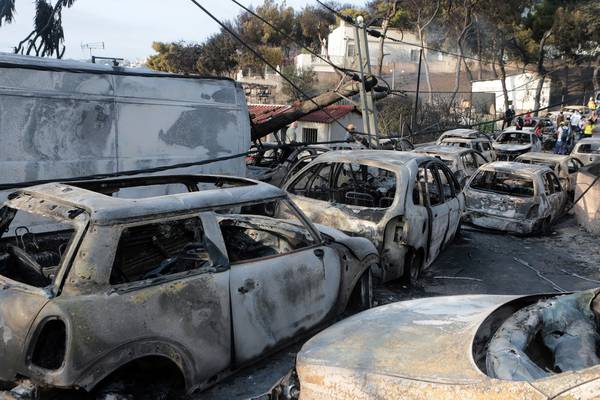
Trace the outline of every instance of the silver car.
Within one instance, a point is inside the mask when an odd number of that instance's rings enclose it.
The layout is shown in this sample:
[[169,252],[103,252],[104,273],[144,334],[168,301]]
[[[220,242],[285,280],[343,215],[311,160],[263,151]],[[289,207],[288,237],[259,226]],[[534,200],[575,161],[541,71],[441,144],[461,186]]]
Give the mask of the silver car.
[[[127,371],[147,371],[146,380],[180,382],[187,393],[210,386],[233,370],[255,360],[335,318],[350,304],[360,310],[370,306],[370,268],[379,260],[374,246],[364,238],[351,238],[332,228],[317,229],[298,209],[281,189],[255,181],[229,177],[191,175],[146,177],[35,186],[14,192],[0,211],[0,223],[4,234],[0,240],[0,353],[0,380],[6,382],[25,376],[41,386],[90,389]],[[285,208],[288,220],[268,217]],[[172,194],[156,196],[166,186]]]
[[500,161],[512,161],[520,155],[529,152],[538,152],[542,151],[542,145],[540,140],[535,134],[533,128],[523,128],[522,130],[518,130],[514,127],[510,127],[501,132],[493,143],[493,147],[496,153],[496,159]]
[[577,142],[574,148],[571,153],[571,156],[579,160],[586,165],[598,162],[600,162],[600,137],[591,137],[589,138],[585,138]]
[[379,250],[381,257],[380,269],[374,271],[374,275],[380,282],[404,277],[412,283],[417,281],[420,271],[431,264],[445,247],[452,241],[459,228],[460,219],[464,206],[464,198],[459,184],[451,170],[439,159],[415,153],[386,150],[364,150],[360,151],[335,151],[322,154],[286,182],[284,188],[296,204],[315,222],[334,227],[355,236],[362,236],[371,240]]
[[502,162],[498,161],[481,167],[464,188],[466,207],[463,218],[464,222],[483,228],[505,231],[518,234],[547,233],[555,220],[563,213],[568,197],[567,192],[563,188],[556,174],[546,166],[538,165],[530,165],[514,162]]
[[462,187],[466,184],[467,180],[476,172],[479,167],[488,163],[488,161],[482,154],[475,150],[459,147],[440,145],[432,145],[417,148],[414,152],[423,154],[440,159],[451,169]]

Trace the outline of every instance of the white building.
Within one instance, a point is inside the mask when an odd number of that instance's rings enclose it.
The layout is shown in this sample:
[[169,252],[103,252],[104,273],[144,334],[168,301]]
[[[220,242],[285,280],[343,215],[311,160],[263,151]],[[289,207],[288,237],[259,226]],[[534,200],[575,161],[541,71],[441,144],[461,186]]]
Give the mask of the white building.
[[[321,52],[322,56],[328,55],[332,63],[347,68],[358,68],[357,51],[354,27],[347,24],[342,20],[339,26],[334,29],[328,36],[326,46],[327,52],[324,45]],[[419,41],[413,33],[389,28],[385,36],[401,41],[384,40],[384,64],[418,64],[420,47],[416,45]],[[310,54],[301,54],[296,57],[296,68],[301,69],[311,68],[316,72],[334,72],[333,68],[325,62]],[[368,36],[369,55],[372,66],[377,65],[379,54],[379,38]],[[435,62],[444,61],[443,54],[430,50],[427,55],[429,61]]]
[[[518,112],[525,112],[534,109],[535,95],[539,79],[535,73],[523,73],[507,76],[506,79],[506,85],[508,93],[509,105],[512,105],[514,110]],[[504,112],[504,99],[501,80],[498,79],[494,80],[472,81],[472,91],[480,93],[495,93],[495,109],[497,113]],[[540,108],[548,107],[549,103],[551,90],[551,79],[547,76],[544,81],[540,98]]]

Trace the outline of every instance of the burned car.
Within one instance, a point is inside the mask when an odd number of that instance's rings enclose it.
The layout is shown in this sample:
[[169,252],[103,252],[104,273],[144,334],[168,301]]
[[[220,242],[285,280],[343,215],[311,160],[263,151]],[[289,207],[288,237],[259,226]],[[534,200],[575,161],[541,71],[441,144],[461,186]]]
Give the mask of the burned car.
[[555,172],[559,179],[564,190],[568,192],[572,195],[575,191],[576,175],[580,168],[583,167],[583,163],[576,158],[566,155],[562,155],[547,153],[529,152],[518,157],[515,161],[527,164],[535,164],[547,166]]
[[581,140],[577,142],[574,148],[571,153],[572,157],[576,158],[586,165],[594,163],[600,162],[600,137],[589,137]]
[[444,162],[453,172],[462,188],[466,184],[467,180],[476,172],[479,167],[488,163],[488,160],[480,153],[475,150],[458,147],[439,145],[431,145],[418,148],[415,152],[438,158]]
[[[366,239],[349,237],[329,227],[320,232],[278,188],[248,179],[199,175],[186,175],[43,184],[14,192],[0,211],[3,236],[0,241],[0,355],[0,381],[11,381],[18,377],[29,377],[34,383],[59,388],[93,389],[133,365],[161,367],[152,377],[177,376],[188,393],[211,385],[227,374],[278,348],[295,337],[329,322],[350,304],[360,310],[370,306],[370,269],[378,260],[375,247]],[[284,220],[257,213],[266,210],[273,215],[285,207],[288,219]]]
[[309,146],[281,145],[267,143],[250,149],[256,153],[251,154],[246,158],[247,176],[249,178],[258,180],[280,187],[282,183],[294,165],[301,161],[305,162],[307,158],[313,158],[332,149],[327,147],[310,145]]
[[496,159],[495,153],[492,145],[492,141],[491,137],[484,133],[471,129],[454,129],[445,132],[439,137],[436,143],[438,145],[462,147],[463,148],[469,148],[480,152],[487,160],[492,161]]
[[459,228],[460,219],[464,206],[464,198],[459,184],[451,170],[439,159],[410,152],[400,152],[389,150],[363,150],[359,151],[337,151],[324,153],[285,183],[284,188],[296,204],[315,222],[334,227],[355,236],[363,236],[373,241],[381,255],[380,269],[372,271],[375,277],[382,282],[404,277],[412,283],[416,282],[421,270],[431,264],[445,247],[452,241]]
[[523,130],[518,130],[514,127],[511,127],[501,132],[494,142],[493,145],[496,155],[496,159],[500,161],[512,161],[520,155],[529,152],[540,152],[542,149],[542,145],[539,138],[535,134],[531,128],[523,128]]
[[563,214],[568,198],[567,191],[564,190],[556,174],[546,166],[513,162],[503,162],[499,161],[482,166],[464,188],[466,207],[463,217],[464,222],[483,228],[510,232],[516,234],[547,233],[555,220]]
[[384,398],[389,399],[441,399],[452,400],[475,399],[530,400],[569,399],[590,400],[600,398],[600,360],[596,352],[600,339],[598,322],[600,318],[599,289],[563,295],[500,296],[496,295],[470,295],[426,298],[389,304],[355,315],[323,331],[304,344],[297,356],[296,367],[301,399],[305,400],[334,398],[339,400]]
[[412,142],[406,138],[402,137],[393,137],[391,138],[383,138],[379,140],[379,147],[384,150],[410,151],[414,149],[414,146]]

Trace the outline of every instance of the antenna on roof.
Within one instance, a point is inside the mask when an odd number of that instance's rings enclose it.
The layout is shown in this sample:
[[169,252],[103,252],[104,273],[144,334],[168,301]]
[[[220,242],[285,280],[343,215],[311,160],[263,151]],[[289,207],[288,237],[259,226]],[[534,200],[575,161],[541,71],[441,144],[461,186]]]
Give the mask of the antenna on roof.
[[103,42],[99,42],[83,43],[82,41],[81,46],[82,51],[89,50],[90,54],[90,58],[92,55],[92,50],[104,50],[105,48],[105,43]]

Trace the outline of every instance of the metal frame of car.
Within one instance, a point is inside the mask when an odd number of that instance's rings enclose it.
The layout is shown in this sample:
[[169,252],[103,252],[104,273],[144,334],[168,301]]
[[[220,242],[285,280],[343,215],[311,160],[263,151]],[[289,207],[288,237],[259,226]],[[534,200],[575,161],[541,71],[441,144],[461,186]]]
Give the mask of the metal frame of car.
[[[2,336],[0,352],[3,356],[0,379],[6,382],[23,375],[40,384],[64,388],[77,387],[90,390],[108,376],[134,361],[150,357],[158,357],[168,361],[182,375],[187,393],[207,387],[239,368],[285,345],[297,335],[305,334],[326,324],[345,309],[355,287],[378,259],[375,248],[365,239],[349,237],[331,228],[317,229],[283,191],[270,185],[242,178],[200,175],[179,175],[46,184],[19,190],[10,196],[6,206],[68,221],[76,227],[74,237],[58,273],[49,287],[35,287],[1,276],[0,311]],[[189,218],[201,220],[201,228],[208,239],[206,250],[212,263],[208,270],[192,270],[129,283],[110,284],[109,280],[121,232],[131,226],[156,224]],[[285,264],[275,257],[265,257],[248,261],[242,266],[230,262],[217,215],[214,210],[241,206],[277,200],[286,201],[314,239],[314,244],[279,256],[288,259]],[[262,341],[236,345],[238,331],[243,338],[251,336],[255,326],[251,324],[241,331],[235,328],[236,320],[234,302],[244,302],[250,294],[240,289],[247,285],[254,290],[253,296],[260,296],[261,290],[280,293],[269,300],[283,305],[304,297],[303,285],[320,282],[321,288],[313,288],[315,293],[323,292],[329,300],[310,302],[306,306],[320,309],[289,328],[268,324],[269,318],[275,311],[256,300],[265,316],[258,315],[250,321],[261,329],[274,331]],[[48,321],[63,321],[65,346],[60,367],[51,369],[43,368],[31,361]],[[266,265],[297,265],[289,259],[303,257],[300,266],[310,262],[301,252],[314,253],[313,270],[293,272],[298,276],[290,277],[297,287],[283,290],[256,279],[252,282],[242,274],[234,276],[236,269],[241,268],[268,276],[277,275]],[[185,184],[187,192],[163,196],[131,199],[110,197],[115,191],[124,188],[174,183]],[[236,279],[241,285],[239,292],[233,293]],[[326,271],[328,281],[320,277]],[[296,313],[286,312],[286,319]],[[14,313],[15,307],[23,312]],[[313,279],[307,275],[317,273]]]
[[[575,157],[567,155],[560,155],[551,153],[533,152],[529,152],[518,156],[515,160],[515,162],[521,162],[524,160],[528,160],[530,164],[548,165],[545,163],[554,163],[555,165],[553,169],[561,182],[563,189],[573,194],[575,189],[576,176],[577,170],[583,167],[583,163]],[[569,162],[572,161],[579,164],[576,171],[572,172],[570,171]]]
[[[489,161],[482,153],[474,149],[451,146],[437,145],[432,145],[428,146],[422,147],[414,150],[414,152],[428,155],[429,156],[439,158],[445,156],[454,160],[453,165],[449,167],[454,173],[462,188],[463,187],[472,174],[481,166],[487,164]],[[475,154],[481,157],[485,162],[482,164],[478,165],[473,169],[469,171],[462,158],[467,154]]]

